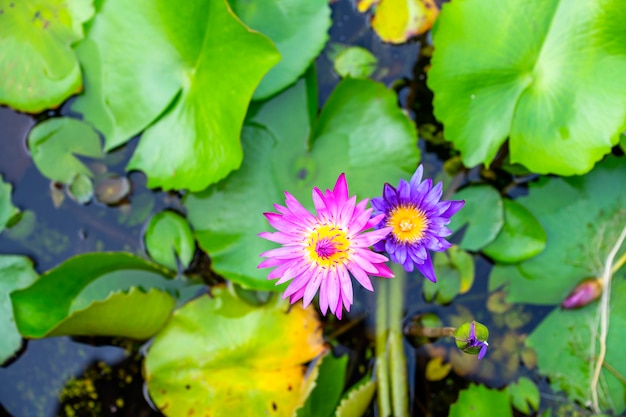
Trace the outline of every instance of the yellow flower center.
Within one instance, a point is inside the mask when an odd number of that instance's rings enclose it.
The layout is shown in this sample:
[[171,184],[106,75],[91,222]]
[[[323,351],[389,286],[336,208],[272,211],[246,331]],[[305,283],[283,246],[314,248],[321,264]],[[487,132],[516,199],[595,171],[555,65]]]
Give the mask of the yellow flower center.
[[306,249],[311,260],[324,268],[328,268],[342,264],[348,259],[350,243],[345,231],[334,225],[321,225],[312,231],[308,238],[308,241]]
[[390,212],[386,225],[392,228],[392,233],[397,240],[401,242],[410,243],[416,242],[422,238],[428,226],[428,219],[423,211],[411,205],[399,205]]

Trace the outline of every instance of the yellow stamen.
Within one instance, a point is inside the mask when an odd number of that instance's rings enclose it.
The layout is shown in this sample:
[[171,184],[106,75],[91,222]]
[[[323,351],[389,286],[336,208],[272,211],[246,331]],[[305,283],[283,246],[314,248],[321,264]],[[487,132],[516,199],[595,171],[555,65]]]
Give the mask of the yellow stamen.
[[348,258],[350,245],[350,240],[347,236],[345,231],[339,227],[332,225],[322,225],[315,228],[309,235],[306,249],[311,260],[324,268],[328,268],[342,264],[346,262]]
[[411,205],[400,205],[393,209],[389,215],[386,225],[393,228],[392,233],[397,240],[407,243],[414,243],[421,239],[428,227],[428,219],[423,211]]

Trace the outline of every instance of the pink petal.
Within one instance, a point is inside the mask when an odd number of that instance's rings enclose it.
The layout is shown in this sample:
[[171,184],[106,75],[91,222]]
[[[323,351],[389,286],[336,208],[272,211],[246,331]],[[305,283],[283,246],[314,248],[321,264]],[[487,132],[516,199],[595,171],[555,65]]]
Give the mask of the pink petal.
[[328,303],[332,311],[336,310],[336,307],[339,299],[340,289],[339,283],[339,279],[337,275],[337,269],[333,268],[327,275],[325,279],[327,282],[327,289]]
[[366,289],[373,292],[373,288],[370,280],[367,274],[357,265],[353,263],[348,263],[348,267],[350,271],[356,280]]
[[394,275],[390,268],[385,264],[383,263],[374,264],[377,269],[377,272],[371,275],[378,276],[384,278],[394,278]]
[[327,270],[322,268],[316,267],[311,273],[311,278],[307,284],[304,294],[303,299],[303,306],[307,307],[311,302],[318,290],[322,281],[327,273]]
[[363,233],[353,238],[353,241],[356,246],[363,248],[371,246],[386,238],[393,229],[392,227],[387,227],[368,232]]
[[322,280],[320,288],[319,303],[321,313],[325,316],[329,306],[328,304],[327,287],[327,281],[329,280]]
[[349,273],[345,267],[340,267],[342,268],[338,268],[338,274],[340,286],[341,294],[344,299],[344,304],[346,301],[349,305],[353,303],[353,293],[352,282]]

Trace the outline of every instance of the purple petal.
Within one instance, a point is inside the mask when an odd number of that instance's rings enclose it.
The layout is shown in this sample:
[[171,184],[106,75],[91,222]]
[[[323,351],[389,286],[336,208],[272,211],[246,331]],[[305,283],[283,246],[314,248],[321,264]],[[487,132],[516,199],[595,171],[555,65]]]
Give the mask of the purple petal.
[[421,264],[416,265],[417,269],[428,279],[433,282],[436,282],[436,278],[431,258],[429,253],[427,253],[427,256],[423,263]]

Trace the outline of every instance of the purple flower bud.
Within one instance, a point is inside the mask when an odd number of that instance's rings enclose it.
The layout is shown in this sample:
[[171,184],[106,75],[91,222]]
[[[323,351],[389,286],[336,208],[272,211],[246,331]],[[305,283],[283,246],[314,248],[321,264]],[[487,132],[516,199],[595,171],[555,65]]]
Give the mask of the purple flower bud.
[[599,298],[602,292],[602,285],[599,279],[591,278],[592,279],[587,279],[578,284],[570,294],[564,300],[560,306],[564,309],[573,309],[580,308],[589,304]]

